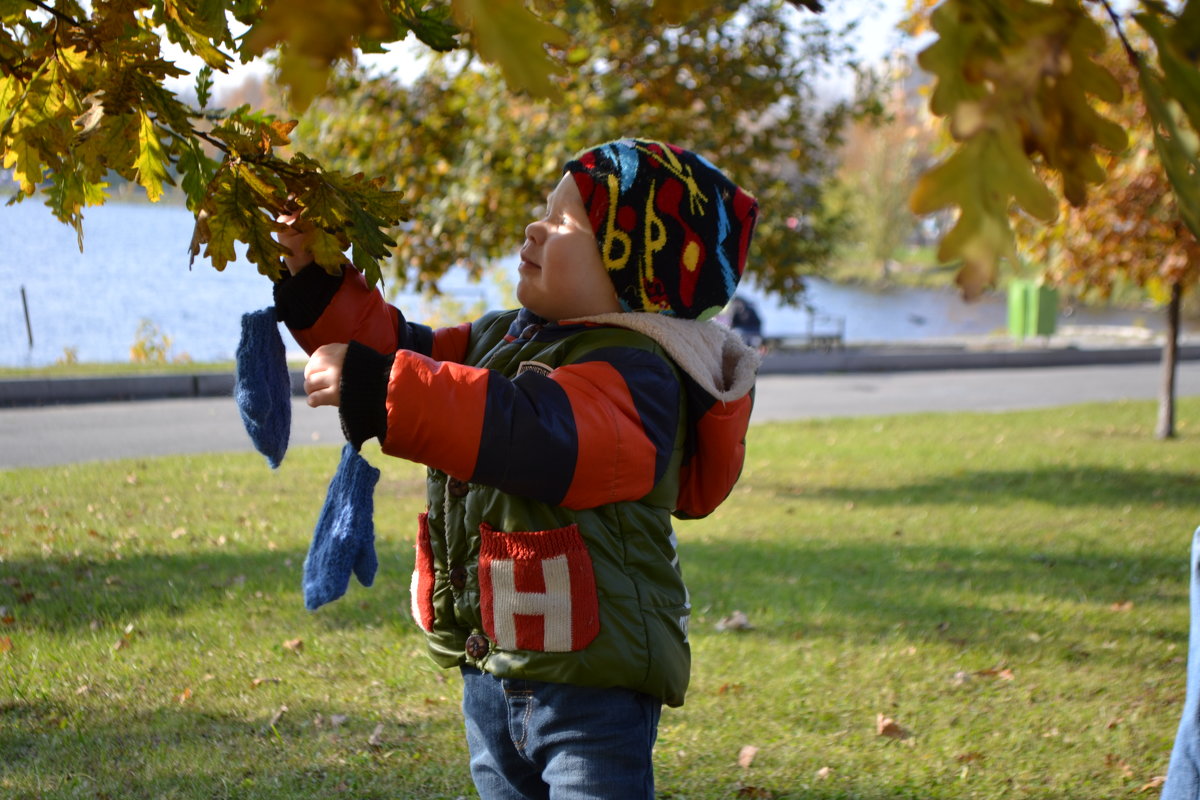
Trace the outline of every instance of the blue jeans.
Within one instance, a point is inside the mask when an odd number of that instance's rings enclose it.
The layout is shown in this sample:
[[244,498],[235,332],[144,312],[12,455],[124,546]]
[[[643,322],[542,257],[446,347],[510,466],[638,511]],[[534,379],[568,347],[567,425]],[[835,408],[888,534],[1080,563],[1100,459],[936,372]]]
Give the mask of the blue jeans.
[[1190,565],[1190,626],[1185,689],[1185,700],[1161,798],[1165,800],[1196,800],[1200,795],[1200,527],[1193,534]]
[[662,704],[659,699],[627,689],[601,689],[525,680],[500,679],[471,667],[463,667],[464,693],[463,706],[472,777],[483,800],[653,800],[654,792],[652,756]]

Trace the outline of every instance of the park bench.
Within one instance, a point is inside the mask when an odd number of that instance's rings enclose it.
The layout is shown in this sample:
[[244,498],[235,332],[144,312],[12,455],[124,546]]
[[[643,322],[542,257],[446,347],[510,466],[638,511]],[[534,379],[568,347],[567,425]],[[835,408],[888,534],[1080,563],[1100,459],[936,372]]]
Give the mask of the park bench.
[[805,306],[808,316],[805,333],[784,334],[766,337],[764,343],[768,350],[791,349],[820,350],[827,353],[836,350],[843,350],[845,345],[845,317],[821,313],[811,306]]

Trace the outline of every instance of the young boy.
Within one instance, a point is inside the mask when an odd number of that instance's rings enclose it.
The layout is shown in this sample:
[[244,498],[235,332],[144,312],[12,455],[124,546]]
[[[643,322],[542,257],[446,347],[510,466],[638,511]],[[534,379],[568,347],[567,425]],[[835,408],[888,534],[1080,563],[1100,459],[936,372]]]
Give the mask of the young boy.
[[653,798],[652,752],[662,703],[682,705],[689,676],[688,596],[680,574],[671,519],[708,515],[729,493],[740,472],[758,357],[733,334],[708,320],[729,301],[743,271],[758,204],[706,160],[669,144],[627,139],[589,149],[568,163],[541,219],[528,225],[520,256],[517,311],[491,312],[475,322],[436,331],[407,321],[348,266],[338,278],[313,265],[299,229],[280,237],[295,255],[285,261],[292,275],[276,286],[276,307],[300,345],[312,354],[304,375],[309,405],[338,405],[344,431],[354,446],[378,436],[384,453],[428,465],[428,505],[419,518],[411,608],[437,664],[461,669],[471,774],[482,798]]

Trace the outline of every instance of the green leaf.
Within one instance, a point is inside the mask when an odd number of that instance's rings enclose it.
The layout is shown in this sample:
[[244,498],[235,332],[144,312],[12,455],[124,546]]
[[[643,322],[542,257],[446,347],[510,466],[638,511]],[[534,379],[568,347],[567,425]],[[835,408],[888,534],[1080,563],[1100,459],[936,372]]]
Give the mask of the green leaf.
[[327,232],[321,228],[317,228],[310,243],[310,249],[316,262],[332,274],[337,274],[340,270],[341,265],[347,261],[343,252],[344,246],[339,240],[337,236]]
[[[1158,54],[1159,64],[1162,70],[1162,89],[1167,96],[1177,101],[1188,118],[1193,129],[1200,131],[1200,69],[1196,68],[1200,60],[1200,22],[1194,23],[1195,31],[1189,30],[1187,23],[1182,19],[1171,29],[1166,28],[1159,19],[1149,14],[1139,14],[1134,17],[1154,41]],[[1192,2],[1192,6],[1200,9],[1200,2]],[[1200,19],[1200,12],[1195,12],[1194,16]],[[1192,53],[1192,59],[1188,60],[1187,53]]]
[[256,265],[260,273],[276,279],[281,271],[280,260],[288,251],[273,237],[276,227],[273,222],[267,215],[260,213],[249,213],[245,215],[246,224],[244,238],[247,243],[247,260]]
[[375,286],[382,278],[382,273],[377,258],[369,253],[367,248],[356,243],[352,246],[351,251],[352,256],[351,261],[355,268],[362,272],[369,286]]
[[168,157],[159,139],[156,127],[150,116],[143,111],[138,111],[139,124],[138,131],[138,155],[134,163],[138,183],[145,189],[148,199],[152,202],[157,202],[163,197],[163,183],[174,184],[168,172]]
[[181,176],[181,187],[185,193],[188,208],[194,212],[201,207],[206,190],[218,167],[218,163],[206,155],[198,141],[191,141],[183,148],[177,165]]
[[213,78],[213,71],[210,66],[206,65],[197,72],[195,83],[195,90],[197,97],[197,102],[200,109],[206,108],[209,102],[214,83]]
[[199,0],[195,2],[184,2],[180,0],[162,0],[160,22],[164,25],[170,39],[201,58],[207,66],[226,72],[230,63],[229,56],[214,45],[223,42],[233,42],[225,21],[225,4],[219,0]]
[[436,5],[427,9],[415,7],[413,3],[405,0],[393,3],[394,14],[421,42],[437,52],[445,52],[458,48],[460,44],[457,38],[460,30],[450,17],[449,7]]
[[1200,159],[1195,148],[1187,146],[1187,139],[1174,117],[1165,92],[1156,75],[1142,63],[1139,70],[1139,77],[1148,110],[1154,123],[1154,135],[1155,147],[1174,192],[1179,215],[1195,237],[1200,241]]
[[277,214],[283,212],[287,202],[288,191],[283,181],[268,166],[260,167],[244,162],[232,164],[231,168],[237,178],[242,182],[245,189],[252,193],[251,201],[254,206],[268,209]]

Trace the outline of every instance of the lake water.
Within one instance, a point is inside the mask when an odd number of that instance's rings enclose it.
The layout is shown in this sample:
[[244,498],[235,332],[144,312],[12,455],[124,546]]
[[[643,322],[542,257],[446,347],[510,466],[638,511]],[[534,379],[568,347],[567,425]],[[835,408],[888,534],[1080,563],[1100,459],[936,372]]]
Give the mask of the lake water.
[[[69,350],[82,362],[127,362],[144,320],[171,339],[171,354],[201,361],[232,359],[239,336],[241,314],[272,304],[270,282],[246,261],[231,264],[220,274],[201,258],[189,269],[187,249],[193,226],[192,215],[183,207],[112,203],[85,212],[85,252],[78,252],[74,230],[54,219],[47,208],[35,199],[0,209],[0,366],[41,366],[56,362]],[[1007,314],[1003,295],[965,304],[952,292],[905,290],[875,292],[810,279],[808,301],[822,313],[844,318],[847,342],[908,341],[994,333],[1005,330]],[[803,310],[783,307],[749,286],[744,293],[758,304],[766,335],[801,334],[807,329],[808,316]],[[1161,326],[1161,311],[1080,311],[1071,317],[1070,324]],[[462,276],[452,276],[444,283],[450,294],[471,303],[482,297],[490,304],[500,302],[496,287],[469,285]],[[393,298],[405,313],[419,320],[429,305],[410,293]],[[34,346],[29,346],[20,288],[25,287]],[[515,278],[515,262],[507,266]]]

